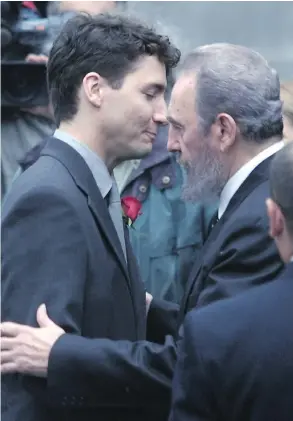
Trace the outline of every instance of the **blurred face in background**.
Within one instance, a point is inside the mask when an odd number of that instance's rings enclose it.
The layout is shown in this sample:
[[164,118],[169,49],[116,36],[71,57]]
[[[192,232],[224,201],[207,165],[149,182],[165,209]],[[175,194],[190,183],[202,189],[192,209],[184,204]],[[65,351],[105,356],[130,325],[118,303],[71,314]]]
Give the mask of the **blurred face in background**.
[[116,2],[114,1],[61,1],[60,4],[60,11],[67,11],[86,12],[90,14],[96,14],[108,12],[115,8],[116,6]]
[[169,127],[168,146],[168,151],[175,152],[180,156],[179,161],[184,167],[186,171],[186,179],[183,189],[183,197],[185,200],[207,202],[217,200],[224,186],[227,181],[229,172],[221,146],[221,141],[217,127],[212,127],[207,134],[203,133],[200,124],[200,119],[196,111],[196,81],[194,75],[182,75],[175,84],[172,92],[168,114]]

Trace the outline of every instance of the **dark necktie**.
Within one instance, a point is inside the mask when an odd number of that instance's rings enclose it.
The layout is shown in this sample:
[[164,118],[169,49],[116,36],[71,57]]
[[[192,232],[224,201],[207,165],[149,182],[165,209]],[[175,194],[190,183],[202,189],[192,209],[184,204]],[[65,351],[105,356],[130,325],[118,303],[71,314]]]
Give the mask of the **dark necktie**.
[[208,229],[208,233],[208,237],[215,226],[218,222],[219,221],[218,214],[218,209],[213,216],[210,222]]
[[108,195],[108,209],[115,228],[120,241],[124,256],[127,262],[125,241],[122,215],[121,201],[116,181],[113,177],[112,180],[112,187]]

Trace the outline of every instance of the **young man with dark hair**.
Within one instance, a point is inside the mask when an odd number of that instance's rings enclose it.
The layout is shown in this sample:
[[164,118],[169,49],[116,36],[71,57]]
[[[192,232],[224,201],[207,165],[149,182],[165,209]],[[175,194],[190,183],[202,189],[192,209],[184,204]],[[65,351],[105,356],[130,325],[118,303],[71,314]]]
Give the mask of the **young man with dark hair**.
[[[180,52],[167,39],[139,23],[121,16],[101,15],[93,17],[83,14],[67,22],[54,44],[48,62],[48,78],[49,92],[58,128],[53,137],[49,138],[37,161],[17,178],[6,198],[2,213],[2,319],[36,325],[35,313],[40,303],[45,301],[50,313],[66,331],[89,338],[104,338],[135,341],[146,339],[146,312],[145,293],[123,222],[119,193],[111,171],[122,160],[143,157],[150,152],[159,126],[166,123],[166,106],[164,96],[167,72],[179,62]],[[70,403],[61,410],[54,410],[45,381],[36,381],[31,378],[11,375],[2,378],[2,420],[19,420],[86,419],[121,420],[137,419],[134,404],[127,401],[127,389],[124,385],[125,397],[114,408],[106,397],[100,410],[70,410]]]

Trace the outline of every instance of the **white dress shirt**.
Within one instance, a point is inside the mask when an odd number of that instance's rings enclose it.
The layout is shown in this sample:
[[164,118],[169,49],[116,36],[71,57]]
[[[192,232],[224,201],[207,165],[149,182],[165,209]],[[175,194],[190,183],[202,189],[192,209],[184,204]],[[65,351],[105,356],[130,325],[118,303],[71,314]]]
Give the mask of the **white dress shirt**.
[[224,188],[221,194],[218,212],[218,218],[220,219],[224,213],[228,206],[232,198],[236,192],[243,183],[254,169],[261,163],[266,159],[280,150],[284,145],[284,141],[279,142],[275,143],[261,152],[244,165],[229,179]]

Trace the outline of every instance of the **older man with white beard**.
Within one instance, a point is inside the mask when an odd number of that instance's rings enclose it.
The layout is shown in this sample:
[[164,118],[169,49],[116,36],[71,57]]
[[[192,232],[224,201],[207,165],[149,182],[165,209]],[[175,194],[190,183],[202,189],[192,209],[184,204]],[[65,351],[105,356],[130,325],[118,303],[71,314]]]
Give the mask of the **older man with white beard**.
[[248,48],[226,44],[214,44],[199,48],[189,55],[182,66],[181,72],[172,93],[168,118],[170,125],[168,147],[170,151],[178,152],[187,170],[187,178],[184,193],[187,199],[206,200],[220,196],[220,205],[211,231],[190,275],[186,292],[180,309],[174,305],[149,298],[148,327],[156,325],[158,343],[145,342],[114,341],[99,339],[89,339],[67,334],[49,319],[43,306],[38,312],[39,330],[7,322],[2,325],[2,373],[17,372],[48,377],[48,387],[51,391],[57,405],[62,405],[65,396],[79,397],[70,401],[72,406],[100,406],[104,397],[115,386],[115,393],[111,397],[113,404],[124,396],[140,408],[153,406],[157,420],[166,415],[170,401],[171,384],[177,352],[178,331],[186,313],[192,309],[201,307],[214,301],[237,295],[255,286],[275,279],[284,268],[273,240],[268,235],[268,221],[264,201],[269,195],[269,168],[272,157],[283,146],[282,139],[283,127],[279,80],[277,75],[262,56]]
[[270,198],[266,201],[270,227],[270,235],[274,238],[281,257],[285,264],[285,269],[277,279],[232,298],[215,303],[200,310],[191,311],[184,320],[183,334],[173,381],[172,406],[169,421],[188,421],[211,420],[240,421],[287,421],[293,419],[293,338],[292,334],[293,302],[293,145],[291,141],[287,146],[277,153],[272,162],[270,172]]

